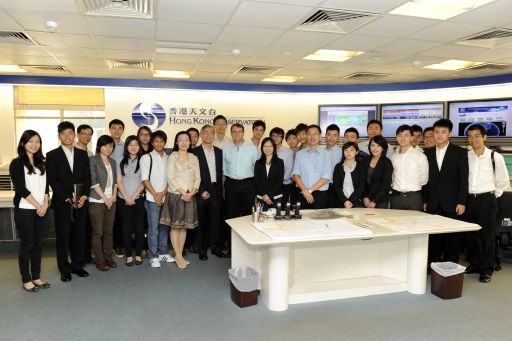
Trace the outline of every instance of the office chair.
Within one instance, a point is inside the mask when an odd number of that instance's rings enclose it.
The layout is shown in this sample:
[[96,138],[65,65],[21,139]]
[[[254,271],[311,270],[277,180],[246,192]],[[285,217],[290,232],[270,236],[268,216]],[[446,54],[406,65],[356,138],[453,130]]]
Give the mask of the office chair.
[[497,199],[497,206],[496,238],[495,249],[496,253],[495,264],[495,270],[497,271],[501,270],[501,257],[504,250],[508,250],[512,249],[511,245],[512,237],[512,192],[506,190],[501,197]]

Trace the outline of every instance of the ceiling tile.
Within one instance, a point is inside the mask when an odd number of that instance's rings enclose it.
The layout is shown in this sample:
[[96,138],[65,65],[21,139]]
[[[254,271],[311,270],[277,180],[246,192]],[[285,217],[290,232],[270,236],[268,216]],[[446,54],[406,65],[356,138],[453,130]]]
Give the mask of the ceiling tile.
[[211,44],[206,53],[222,54],[227,55],[232,55],[232,51],[235,47],[240,50],[240,56],[250,56],[254,55],[262,49],[264,45],[254,45],[239,43],[215,43]]
[[238,65],[243,64],[247,61],[249,57],[241,55],[237,57],[235,57],[228,55],[224,55],[214,54],[208,53],[201,62],[206,63],[219,64],[234,65]]
[[60,65],[59,61],[54,58],[50,56],[47,57],[43,56],[9,56],[9,60],[10,59],[14,62],[19,65]]
[[159,53],[155,53],[154,56],[155,61],[177,62],[181,61],[186,62],[194,62],[196,63],[200,61],[204,58],[204,55],[194,54],[171,54]]
[[444,42],[453,42],[466,37],[489,29],[489,27],[465,24],[456,23],[450,22],[443,22],[408,36],[407,38],[433,41]]
[[288,58],[284,56],[280,58],[255,57],[249,58],[246,62],[246,64],[260,66],[271,66],[282,67],[290,63],[291,62],[296,60],[296,58]]
[[153,69],[156,70],[165,70],[182,71],[186,71],[191,72],[195,70],[197,65],[197,63],[178,62],[167,62],[155,61]]
[[437,20],[394,15],[384,15],[384,16],[354,31],[357,34],[374,36],[396,38],[404,37],[441,22]]
[[243,1],[231,19],[228,25],[237,26],[262,27],[273,28],[281,28],[286,29],[293,28],[304,20],[314,12],[314,7],[266,3],[249,1]]
[[0,30],[11,31],[19,31],[23,29],[15,20],[4,11],[0,9]]
[[96,45],[90,35],[70,34],[39,32],[30,31],[29,34],[40,44],[45,46],[68,47],[77,47],[92,48],[96,48]]
[[98,17],[88,16],[87,19],[91,30],[94,34],[106,36],[131,38],[142,39],[154,39],[155,24],[154,20],[135,19],[107,17]]
[[429,49],[420,53],[423,55],[429,56],[442,57],[446,59],[457,59],[459,56],[471,54],[479,52],[486,50],[485,48],[476,47],[459,45],[448,44]]
[[332,42],[340,37],[340,34],[328,33],[313,32],[299,31],[288,31],[278,39],[271,44],[273,45],[282,46],[289,47],[287,46],[296,47],[308,47],[316,50],[323,47]]
[[154,51],[150,50],[119,50],[103,49],[102,51],[105,58],[114,59],[140,60],[152,60]]
[[50,53],[56,56],[77,57],[98,57],[98,58],[102,56],[100,50],[95,48],[70,48],[54,47],[48,46],[50,47],[45,47]]
[[90,57],[86,58],[66,57],[60,57],[58,58],[65,66],[76,67],[84,68],[91,67],[108,67],[108,66],[105,60],[101,58],[94,58]]
[[409,0],[390,0],[382,1],[384,0],[372,1],[350,0],[326,0],[322,5],[323,8],[330,8],[351,10],[367,12],[378,13],[384,13],[389,11],[395,8],[408,1]]
[[35,46],[13,45],[0,45],[0,54],[5,55],[21,55],[44,56],[49,56],[48,52],[43,48],[41,47]]
[[281,4],[297,5],[316,6],[320,5],[324,0],[254,0],[252,1],[265,2],[269,2]]
[[223,28],[221,25],[212,25],[206,24],[190,23],[167,21],[158,21],[157,28],[156,39],[162,41],[171,41],[190,42],[209,43],[215,41],[215,40]]
[[132,39],[126,38],[121,38],[106,36],[95,36],[95,40],[100,48],[115,49],[145,50],[155,50],[155,42],[152,40]]
[[239,4],[239,0],[216,0],[213,6],[211,0],[178,1],[164,1],[166,0],[157,2],[159,6],[157,13],[159,20],[169,20],[187,22],[215,24],[225,24]]
[[9,14],[16,19],[16,20],[25,30],[47,32],[46,21],[50,20],[55,21],[59,24],[55,33],[89,34],[89,28],[84,16],[77,14],[57,12],[22,10],[8,10]]
[[242,64],[243,63],[237,64],[228,64],[212,63],[208,63],[202,62],[204,63],[199,64],[196,70],[200,72],[204,72],[225,73],[230,73],[234,72],[239,69]]
[[511,19],[510,13],[512,8],[510,0],[498,0],[452,18],[448,21],[477,25],[498,27],[510,23]]
[[284,57],[289,58],[302,58],[307,55],[316,51],[316,48],[294,47],[287,47],[275,45],[268,45],[257,53],[257,56],[261,57],[284,58]]
[[226,27],[217,40],[218,42],[227,43],[249,43],[258,45],[261,44],[265,45],[270,43],[280,36],[285,31],[274,29],[241,27],[229,26]]
[[394,40],[393,38],[388,38],[367,36],[361,35],[351,34],[347,34],[338,39],[330,44],[325,46],[326,49],[336,49],[354,51],[370,51],[375,48],[386,44]]
[[34,11],[61,12],[75,13],[78,14],[79,12],[74,1],[62,0],[22,0],[24,1],[16,0],[2,0],[0,3],[0,7],[6,9],[12,9],[23,10],[30,9]]
[[380,52],[390,53],[409,54],[413,54],[430,49],[431,49],[440,45],[440,43],[436,42],[425,41],[406,39],[400,39],[379,47],[373,51]]
[[15,62],[8,58],[3,56],[0,56],[0,64],[5,65],[12,65],[16,64]]
[[195,72],[191,75],[190,80],[197,81],[203,81],[218,82],[222,81],[232,73],[210,72]]

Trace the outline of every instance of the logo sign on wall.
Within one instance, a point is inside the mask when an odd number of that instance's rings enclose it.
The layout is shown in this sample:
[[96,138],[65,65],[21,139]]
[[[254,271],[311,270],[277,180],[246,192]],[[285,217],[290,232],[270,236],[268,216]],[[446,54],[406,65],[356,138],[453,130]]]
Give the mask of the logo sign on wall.
[[143,126],[147,126],[153,131],[157,130],[158,128],[162,126],[165,121],[165,112],[161,105],[157,103],[138,103],[134,108],[132,112],[132,118],[135,124],[139,127]]

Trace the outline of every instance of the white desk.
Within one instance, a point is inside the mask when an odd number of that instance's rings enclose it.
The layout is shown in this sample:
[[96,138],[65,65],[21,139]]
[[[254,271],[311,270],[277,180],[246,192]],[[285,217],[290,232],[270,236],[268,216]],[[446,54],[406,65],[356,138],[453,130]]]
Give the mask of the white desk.
[[[439,218],[434,226],[423,226],[421,222],[432,217],[424,213],[413,211],[378,209],[335,209],[339,213],[349,213],[354,216],[350,221],[368,224],[373,234],[370,238],[335,236],[286,240],[274,240],[251,225],[249,216],[227,220],[231,227],[232,251],[232,267],[248,265],[260,272],[260,290],[263,300],[270,310],[283,311],[288,309],[288,304],[294,304],[405,291],[416,294],[424,294],[426,290],[426,276],[429,234],[470,231],[479,230],[480,226],[446,218]],[[411,219],[411,230],[404,229],[403,216]],[[315,211],[301,211],[306,218]]]

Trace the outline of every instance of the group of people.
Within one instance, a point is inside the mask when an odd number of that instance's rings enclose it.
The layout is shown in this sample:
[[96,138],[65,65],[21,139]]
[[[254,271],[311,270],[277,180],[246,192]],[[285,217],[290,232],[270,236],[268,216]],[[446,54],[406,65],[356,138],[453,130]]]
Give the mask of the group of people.
[[[230,126],[231,139],[227,136],[228,122],[224,116],[218,114],[210,125],[177,132],[172,148],[166,148],[167,135],[163,130],[152,131],[145,125],[123,142],[124,123],[116,118],[109,123],[109,134],[98,137],[95,154],[87,148],[94,130],[83,124],[76,129],[71,122],[65,121],[58,124],[59,147],[43,155],[41,136],[34,130],[26,130],[20,138],[17,157],[10,164],[10,173],[15,189],[15,220],[20,238],[19,266],[24,289],[32,293],[51,285],[40,278],[42,223],[48,209],[50,186],[53,192],[51,204],[55,217],[57,260],[62,282],[72,281],[71,273],[83,278],[89,275],[84,267],[92,253],[97,269],[103,272],[115,267],[114,246],[123,247],[126,266],[141,265],[146,247],[151,267],[158,268],[164,263],[175,263],[184,270],[190,262],[184,258],[186,246],[197,251],[200,260],[208,260],[207,250],[217,257],[230,257],[230,233],[223,220],[250,214],[256,199],[267,209],[279,203],[300,202],[303,208],[349,208],[356,207],[419,210],[456,219],[466,219],[482,226],[482,230],[466,234],[465,243],[469,262],[468,272],[479,272],[481,282],[489,282],[494,268],[494,232],[497,198],[510,183],[503,157],[485,146],[485,129],[477,124],[468,129],[469,151],[450,142],[452,123],[444,118],[423,131],[417,126],[401,125],[396,132],[397,148],[392,148],[381,134],[381,121],[373,120],[367,124],[368,141],[359,142],[359,131],[353,127],[345,130],[340,148],[340,128],[334,124],[327,127],[325,134],[326,147],[320,146],[322,131],[318,125],[301,124],[286,132],[275,126],[265,138],[266,124],[260,120],[253,122],[251,138],[245,139],[244,126],[236,123]],[[463,245],[460,234],[440,234],[429,237],[429,261],[458,261]],[[169,253],[169,239],[175,256]],[[423,138],[425,149],[419,147]]]

